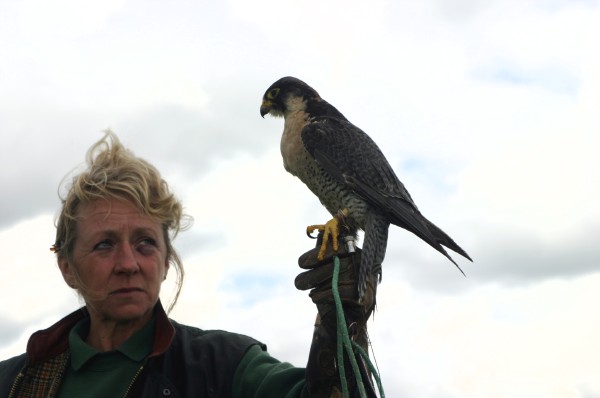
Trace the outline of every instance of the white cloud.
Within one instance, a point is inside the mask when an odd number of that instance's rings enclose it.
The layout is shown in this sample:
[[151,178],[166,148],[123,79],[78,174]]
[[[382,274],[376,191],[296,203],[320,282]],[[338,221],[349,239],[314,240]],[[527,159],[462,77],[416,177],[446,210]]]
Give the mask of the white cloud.
[[381,374],[384,382],[394,380],[386,394],[397,397],[401,393],[411,396],[482,397],[580,397],[583,390],[600,392],[600,384],[595,376],[599,370],[597,362],[597,345],[591,344],[600,327],[600,317],[590,313],[588,304],[598,299],[597,285],[600,276],[597,274],[570,282],[558,281],[543,283],[527,289],[503,289],[488,285],[458,296],[448,297],[422,295],[400,282],[389,281],[380,287],[379,296],[380,305],[371,328],[377,359],[380,363],[397,364]]
[[[593,289],[599,280],[592,267],[599,255],[593,247],[600,217],[598,171],[595,150],[598,146],[599,58],[594,41],[599,32],[597,4],[581,2],[438,2],[304,3],[231,1],[221,6],[184,2],[164,4],[116,1],[84,7],[66,0],[50,5],[31,1],[0,4],[1,59],[0,134],[6,148],[0,173],[3,190],[0,241],[4,277],[0,284],[6,304],[0,314],[12,344],[0,350],[1,359],[23,351],[27,334],[49,325],[79,303],[63,282],[48,249],[54,236],[52,215],[58,205],[55,189],[63,175],[83,160],[86,148],[101,137],[99,131],[111,126],[136,153],[157,164],[196,220],[194,228],[178,237],[187,270],[187,281],[174,318],[194,325],[246,332],[268,344],[275,356],[302,366],[307,356],[315,309],[306,294],[293,288],[297,257],[314,243],[304,236],[304,225],[325,220],[326,212],[300,182],[283,171],[278,149],[282,120],[260,119],[258,109],[263,91],[283,74],[302,77],[379,143],[425,215],[455,238],[474,258],[475,264],[460,263],[467,272],[466,280],[445,259],[414,237],[395,228],[391,234],[372,337],[388,396],[441,397],[587,397],[599,394],[596,340],[600,323],[588,306],[599,299]],[[168,300],[172,278],[163,292]]]

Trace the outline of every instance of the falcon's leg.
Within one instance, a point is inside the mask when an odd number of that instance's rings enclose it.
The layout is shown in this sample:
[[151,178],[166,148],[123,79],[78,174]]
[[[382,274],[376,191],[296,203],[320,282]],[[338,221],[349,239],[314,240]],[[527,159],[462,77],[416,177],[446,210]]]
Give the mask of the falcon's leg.
[[359,280],[358,284],[359,296],[359,300],[362,300],[368,284],[372,276],[378,276],[377,280],[373,280],[375,287],[381,279],[381,265],[384,259],[386,251],[389,226],[390,224],[385,217],[377,214],[372,214],[367,217],[366,221],[361,263],[359,270]]
[[332,239],[333,252],[338,252],[338,242],[341,226],[345,224],[344,220],[348,217],[349,213],[348,209],[344,208],[337,213],[334,217],[325,224],[319,225],[311,225],[307,227],[307,234],[310,236],[316,230],[323,232],[323,240],[317,258],[318,262],[324,259],[326,248],[330,238]]

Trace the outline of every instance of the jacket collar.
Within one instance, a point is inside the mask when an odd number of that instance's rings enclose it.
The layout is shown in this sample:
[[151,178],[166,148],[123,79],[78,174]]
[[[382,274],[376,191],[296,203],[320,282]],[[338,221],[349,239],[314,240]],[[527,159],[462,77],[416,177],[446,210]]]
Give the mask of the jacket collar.
[[[76,324],[82,319],[89,316],[87,309],[82,307],[63,318],[49,328],[33,333],[28,342],[27,347],[27,354],[30,364],[34,364],[45,361],[52,358],[68,349],[68,336],[71,329]],[[155,306],[154,310],[156,319],[156,326],[153,347],[149,357],[153,357],[163,354],[169,347],[175,335],[175,330],[163,308],[160,299]]]

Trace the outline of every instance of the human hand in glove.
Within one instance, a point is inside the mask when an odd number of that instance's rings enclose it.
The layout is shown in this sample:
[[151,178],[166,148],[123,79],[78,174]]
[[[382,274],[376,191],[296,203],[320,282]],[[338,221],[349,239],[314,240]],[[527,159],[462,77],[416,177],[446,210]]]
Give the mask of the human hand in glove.
[[[357,248],[351,254],[342,240],[336,254],[329,245],[322,261],[317,261],[317,255],[321,245],[320,234],[315,248],[303,254],[299,259],[299,266],[307,270],[296,276],[295,285],[300,290],[310,290],[309,296],[317,306],[318,312],[307,368],[307,380],[312,397],[332,397],[341,396],[339,370],[337,366],[337,314],[332,289],[332,281],[334,266],[334,256],[338,256],[340,264],[338,287],[350,339],[356,342],[367,352],[368,348],[367,322],[375,306],[375,302],[378,270],[371,277],[362,302],[358,301],[358,273],[361,257],[361,250]],[[351,397],[359,396],[350,365],[344,365],[346,377],[350,385]],[[375,396],[367,371],[362,365],[363,380],[371,394]],[[364,365],[361,359],[356,357],[360,364]],[[348,362],[346,355],[344,363]]]

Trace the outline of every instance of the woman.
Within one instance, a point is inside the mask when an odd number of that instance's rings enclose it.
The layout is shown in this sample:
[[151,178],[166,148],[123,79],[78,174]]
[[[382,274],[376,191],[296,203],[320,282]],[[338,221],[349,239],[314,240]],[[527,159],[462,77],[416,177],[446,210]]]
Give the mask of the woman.
[[269,356],[263,344],[247,336],[221,331],[205,331],[178,323],[168,318],[159,299],[160,288],[171,267],[177,274],[177,291],[171,307],[175,304],[183,281],[183,266],[170,241],[185,225],[181,205],[154,167],[125,148],[111,131],[107,131],[105,137],[91,147],[87,155],[87,169],[74,178],[63,201],[57,224],[56,242],[51,249],[56,253],[59,268],[67,285],[76,290],[84,300],[85,307],[70,314],[49,328],[31,335],[25,354],[0,363],[0,396],[19,397],[283,397],[309,396],[309,388],[305,380],[305,370],[278,361]]

